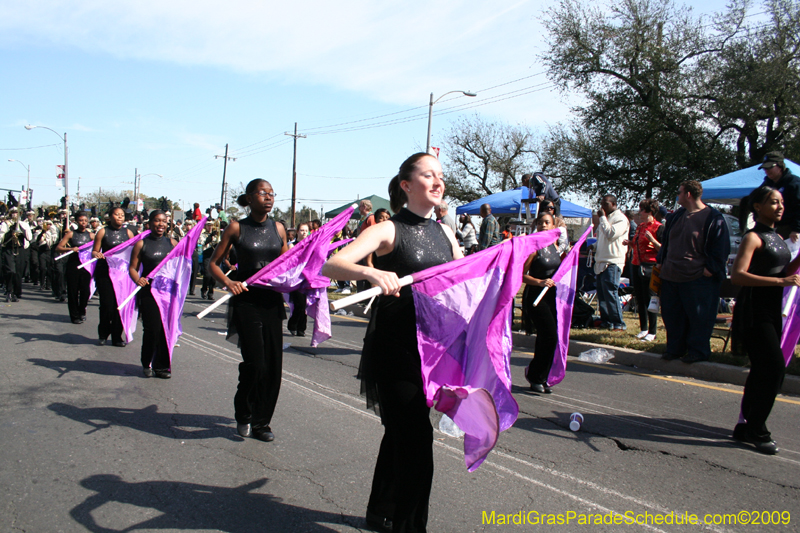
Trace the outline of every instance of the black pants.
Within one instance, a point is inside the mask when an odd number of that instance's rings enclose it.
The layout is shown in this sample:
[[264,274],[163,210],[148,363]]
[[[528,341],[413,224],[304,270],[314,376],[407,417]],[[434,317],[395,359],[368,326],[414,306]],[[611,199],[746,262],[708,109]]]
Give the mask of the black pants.
[[66,260],[64,259],[57,261],[53,260],[52,275],[52,290],[53,296],[58,297],[66,295],[66,289],[65,272]]
[[195,251],[192,256],[192,269],[191,276],[189,294],[194,295],[195,294],[197,275],[199,268],[199,262],[198,253]]
[[765,442],[771,440],[771,435],[766,426],[766,422],[783,383],[786,370],[785,362],[780,344],[781,332],[780,327],[769,323],[764,322],[754,324],[743,336],[745,346],[751,363],[751,368],[744,389],[744,393],[741,406],[743,415],[747,422],[747,430],[753,437]]
[[[123,341],[123,325],[117,307],[117,303],[113,285],[107,274],[103,275],[96,272],[95,279],[96,286],[99,296],[99,314],[98,335],[100,339],[107,339],[110,335],[112,342],[118,343]],[[98,269],[105,265],[98,264]]]
[[434,470],[433,457],[433,430],[429,417],[430,409],[427,405],[421,382],[417,383],[405,381],[378,381],[377,386],[381,417],[385,430],[375,468],[368,506],[368,512],[393,520],[393,532],[419,532],[426,531],[429,503]]
[[289,294],[289,296],[293,306],[293,311],[288,321],[287,326],[289,330],[300,333],[304,333],[307,327],[306,302],[306,295],[297,290]]
[[556,288],[550,288],[535,308],[533,303],[543,288],[533,287],[527,297],[528,315],[536,330],[535,354],[527,369],[526,378],[532,384],[547,384],[547,379],[551,369],[558,341],[556,306]]
[[138,295],[139,312],[142,320],[143,332],[141,355],[141,361],[143,368],[152,368],[156,370],[171,370],[171,364],[165,331],[163,327],[160,310],[152,294],[149,285],[140,291]]
[[652,271],[648,268],[646,271],[642,266],[631,265],[632,280],[636,302],[636,306],[639,317],[640,325],[640,331],[646,330],[651,334],[655,335],[657,331],[657,313],[647,311],[649,304],[650,298],[656,294],[649,289],[651,278],[651,274],[645,274]]
[[2,249],[2,270],[6,294],[13,294],[21,298],[22,290],[22,279],[21,275],[23,270],[24,257],[22,247],[17,247],[9,246]]
[[32,243],[28,250],[29,276],[33,284],[38,284],[40,276],[39,275],[39,256],[38,252],[35,248],[35,245]]
[[68,308],[71,321],[75,321],[86,315],[86,310],[89,299],[90,291],[91,274],[85,269],[77,269],[80,262],[74,253],[67,260],[65,271],[68,299]]
[[39,260],[39,278],[38,278],[41,289],[49,289],[52,283],[52,278],[53,258],[49,248],[46,248],[38,252]]
[[212,250],[207,250],[203,256],[203,279],[201,291],[201,295],[207,293],[210,295],[212,294],[216,284],[215,280],[212,276],[210,269]]
[[239,344],[243,360],[239,367],[239,384],[234,398],[235,418],[239,424],[251,423],[254,428],[269,426],[277,403],[281,384],[282,366],[282,349],[283,337],[282,328],[283,308],[278,306],[264,307],[252,302],[237,302],[233,311],[233,318],[239,337]]

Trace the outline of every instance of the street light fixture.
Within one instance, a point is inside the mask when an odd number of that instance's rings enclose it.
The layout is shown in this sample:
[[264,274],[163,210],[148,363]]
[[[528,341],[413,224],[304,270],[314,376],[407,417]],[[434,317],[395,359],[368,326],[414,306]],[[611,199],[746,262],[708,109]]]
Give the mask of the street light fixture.
[[446,95],[456,93],[461,93],[465,96],[474,97],[478,94],[470,91],[454,90],[443,94],[434,101],[434,95],[432,92],[430,95],[429,111],[428,122],[427,139],[426,146],[426,153],[430,153],[431,139],[431,135],[432,113],[433,105]]
[[135,185],[134,190],[134,202],[136,202],[137,209],[138,211],[138,203],[141,185],[141,178],[146,176],[153,175],[157,176],[163,179],[163,175],[155,173],[149,173],[142,175],[137,173],[135,177],[136,179],[134,185]]
[[27,196],[27,202],[32,205],[32,198],[30,194],[30,165],[26,165],[20,161],[15,159],[9,159],[8,162],[16,162],[20,163],[23,167],[27,169],[27,184],[26,188]]
[[67,136],[66,131],[63,136],[51,128],[43,126],[25,125],[25,130],[31,130],[35,128],[39,128],[46,129],[56,134],[64,143],[64,177],[65,199],[65,205],[68,210],[70,201],[68,186],[68,155]]

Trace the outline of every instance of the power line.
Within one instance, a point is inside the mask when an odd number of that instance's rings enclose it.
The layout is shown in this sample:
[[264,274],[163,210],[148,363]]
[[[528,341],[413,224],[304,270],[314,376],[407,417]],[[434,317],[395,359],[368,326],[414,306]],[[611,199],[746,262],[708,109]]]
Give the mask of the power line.
[[44,145],[31,147],[19,148],[0,148],[0,151],[14,151],[27,150],[56,146],[61,146],[61,143],[53,143],[55,144]]

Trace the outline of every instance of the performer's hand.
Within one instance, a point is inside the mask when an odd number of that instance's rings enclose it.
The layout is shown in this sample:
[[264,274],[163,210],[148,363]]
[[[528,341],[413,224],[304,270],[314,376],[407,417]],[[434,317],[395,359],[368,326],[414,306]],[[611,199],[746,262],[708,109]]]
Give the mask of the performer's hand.
[[98,259],[104,259],[104,256],[102,252],[94,252],[93,250],[92,255],[92,257]]
[[551,287],[551,288],[556,286],[556,284],[552,279],[548,278],[549,279],[541,280],[540,282],[540,286],[545,287]]
[[147,278],[142,276],[142,278],[141,276],[137,282],[137,285],[140,287],[145,287],[150,284]]
[[792,242],[797,242],[800,237],[800,232],[791,232],[789,236]]
[[76,253],[80,252],[79,251],[79,247],[75,247],[71,248],[71,252],[72,251]]
[[800,275],[796,274],[795,274],[793,275],[792,275],[782,279],[782,281],[781,285],[784,286],[800,286]]
[[372,268],[367,276],[367,280],[373,285],[381,287],[383,295],[398,295],[400,288],[399,279],[395,273]]
[[704,268],[703,272],[703,276],[707,277],[711,277],[714,275],[706,268]]
[[241,294],[246,291],[248,291],[247,287],[241,282],[237,281],[230,281],[225,285],[230,291],[233,295],[237,295]]

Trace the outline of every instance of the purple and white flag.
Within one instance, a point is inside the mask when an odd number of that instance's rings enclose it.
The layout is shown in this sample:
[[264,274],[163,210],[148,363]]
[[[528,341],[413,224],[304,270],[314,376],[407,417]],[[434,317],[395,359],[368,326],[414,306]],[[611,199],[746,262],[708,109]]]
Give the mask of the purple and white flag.
[[164,329],[171,363],[173,350],[178,338],[182,334],[181,317],[183,308],[191,280],[192,266],[192,255],[205,225],[206,217],[204,217],[147,276],[150,286],[151,293],[159,309]]
[[524,262],[530,254],[555,242],[561,233],[557,229],[514,238],[460,260],[443,264],[414,274],[413,292],[417,317],[417,337],[422,366],[422,378],[428,405],[449,416],[464,433],[465,462],[470,472],[477,469],[497,442],[500,432],[510,428],[516,420],[519,408],[511,393],[511,377],[509,359],[512,348],[511,324],[510,319],[515,297],[522,283]]
[[558,340],[552,366],[546,383],[551,386],[561,383],[565,375],[573,308],[576,294],[577,277],[580,248],[593,230],[590,226],[583,235],[576,243],[564,259],[556,272],[551,279],[556,283],[556,299],[557,333]]
[[[109,275],[114,289],[117,305],[121,305],[125,298],[138,286],[130,279],[129,270],[132,249],[134,244],[149,235],[150,230],[148,230],[130,239],[103,253],[108,266]],[[132,342],[138,315],[138,306],[133,302],[118,311],[122,322],[127,342]]]
[[781,338],[781,346],[787,368],[791,360],[800,337],[800,291],[792,291],[792,287],[785,287],[783,293],[782,310],[786,310],[788,305],[788,313],[783,320],[783,326]]
[[315,347],[331,337],[331,327],[326,287],[330,284],[329,278],[322,276],[320,272],[328,256],[330,241],[346,225],[355,209],[351,206],[314,232],[245,281],[248,285],[263,286],[284,294],[298,290],[304,293],[307,299],[307,314],[315,321],[310,346]]
[[[94,240],[93,240],[79,247],[77,254],[79,259],[79,263],[84,263],[92,259],[92,252],[94,244]],[[94,278],[94,271],[96,266],[96,262],[92,262],[92,263],[83,268],[92,276],[90,283],[89,296],[89,300],[96,293],[96,286]]]

